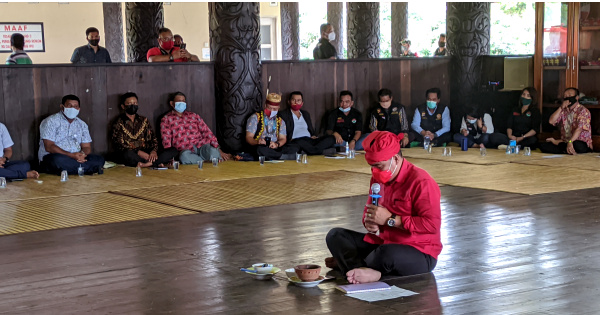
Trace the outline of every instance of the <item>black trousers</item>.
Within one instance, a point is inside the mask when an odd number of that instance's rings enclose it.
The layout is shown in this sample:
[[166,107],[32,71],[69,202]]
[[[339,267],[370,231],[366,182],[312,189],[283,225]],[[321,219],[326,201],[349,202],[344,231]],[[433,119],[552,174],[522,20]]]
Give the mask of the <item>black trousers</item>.
[[[562,142],[556,145],[550,142],[544,142],[539,145],[540,150],[544,153],[561,154],[567,154],[567,142]],[[578,153],[585,153],[593,151],[587,146],[587,143],[579,140],[577,140],[572,143],[577,154]]]
[[[128,150],[115,153],[117,154],[117,160],[118,160],[125,165],[135,167],[139,163],[146,163],[147,161],[142,158],[137,154],[138,150]],[[158,154],[158,158],[151,166],[156,167],[161,164],[167,164],[180,153],[176,148],[172,147],[165,150]],[[146,150],[141,150],[149,154],[152,151]]]
[[[507,135],[500,133],[492,133],[490,136],[490,146],[495,148],[501,145],[509,145],[510,140]],[[517,143],[517,145],[521,145],[523,147],[530,147],[534,151],[538,146],[538,140],[536,135],[529,137],[525,137],[522,141]]]
[[[256,151],[254,155],[255,160],[258,160],[258,156],[265,156],[266,160],[279,160],[283,154],[295,154],[299,151],[299,147],[295,144],[291,143],[292,144],[286,144],[281,147],[276,149],[272,149],[264,145],[259,145],[254,147]],[[295,159],[295,156],[292,158]]]
[[393,244],[378,245],[367,243],[363,239],[366,234],[341,228],[334,228],[327,233],[326,242],[328,247],[332,255],[335,259],[341,271],[344,275],[350,270],[362,267],[367,267],[381,272],[383,276],[389,275],[396,276],[406,276],[430,272],[435,268],[437,261],[432,256],[423,253],[409,245]]
[[300,149],[300,151],[304,151],[307,155],[321,155],[325,149],[332,148],[335,144],[335,137],[331,135],[320,137],[316,139],[313,139],[309,137],[296,138],[291,141],[292,144],[296,144]]
[[[442,146],[452,141],[452,136],[451,132],[447,132],[437,137],[435,137],[431,142],[431,144],[435,147]],[[416,141],[422,144],[424,140],[424,138],[421,134],[411,130],[409,133],[409,138],[410,142]]]
[[103,157],[98,155],[92,154],[86,156],[86,162],[80,163],[66,155],[55,153],[51,153],[44,156],[40,165],[43,171],[47,173],[60,175],[63,170],[65,170],[71,175],[78,174],[78,167],[82,165],[85,174],[90,175],[94,173],[98,173],[100,169],[104,166],[105,161]]

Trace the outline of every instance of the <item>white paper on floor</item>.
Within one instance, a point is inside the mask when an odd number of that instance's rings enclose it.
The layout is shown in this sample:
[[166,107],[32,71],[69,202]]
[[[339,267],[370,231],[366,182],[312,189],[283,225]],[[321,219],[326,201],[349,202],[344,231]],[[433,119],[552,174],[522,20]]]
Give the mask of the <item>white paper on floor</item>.
[[541,158],[561,158],[565,155],[549,155],[548,156],[544,156]]
[[347,296],[361,300],[369,302],[373,302],[397,298],[402,297],[410,296],[418,294],[418,293],[393,286],[391,286],[390,290],[386,290],[366,292],[347,294],[345,295]]

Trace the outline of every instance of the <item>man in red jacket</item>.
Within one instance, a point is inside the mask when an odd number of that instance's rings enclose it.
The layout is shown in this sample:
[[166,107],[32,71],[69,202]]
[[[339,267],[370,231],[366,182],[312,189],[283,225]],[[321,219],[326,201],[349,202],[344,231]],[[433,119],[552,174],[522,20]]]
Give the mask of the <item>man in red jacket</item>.
[[438,256],[442,249],[440,234],[441,219],[440,188],[428,173],[405,160],[401,155],[400,144],[404,134],[396,135],[386,131],[375,131],[364,140],[365,158],[372,168],[371,184],[379,182],[381,189],[379,195],[378,206],[373,205],[370,198],[364,209],[362,221],[368,233],[362,233],[340,228],[331,229],[326,238],[327,245],[333,257],[327,258],[325,262],[327,267],[340,269],[346,276],[350,283],[364,283],[377,281],[383,276],[405,276],[430,272],[436,265]]

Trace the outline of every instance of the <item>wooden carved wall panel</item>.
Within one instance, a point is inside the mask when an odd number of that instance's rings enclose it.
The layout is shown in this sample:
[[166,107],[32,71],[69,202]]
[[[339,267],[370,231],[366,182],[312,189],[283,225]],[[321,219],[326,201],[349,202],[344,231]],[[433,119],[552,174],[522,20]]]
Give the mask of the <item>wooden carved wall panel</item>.
[[408,2],[391,2],[391,25],[392,29],[391,32],[392,40],[391,38],[392,54],[393,57],[399,57],[401,54],[401,41],[408,37]]
[[221,3],[209,2],[209,22],[211,57],[215,65],[215,80],[218,132],[225,148],[231,151],[241,151],[245,144],[245,128],[247,116],[262,108],[263,100],[261,78],[260,47],[260,4],[256,2],[229,3]]
[[158,45],[158,30],[164,26],[164,15],[162,2],[126,2],[125,7],[126,29],[128,57],[129,62],[147,62],[146,55],[149,49]]
[[[327,22],[333,26],[334,31],[336,35],[336,39],[334,41],[330,41],[333,46],[335,47],[339,58],[343,58],[343,49],[344,51],[343,41],[345,30],[343,22],[343,2],[327,2]],[[320,38],[320,32],[319,35]]]
[[348,14],[348,59],[365,58],[379,58],[380,49],[379,32],[380,28],[379,17],[379,3],[373,2],[348,2],[347,10]]
[[104,30],[105,48],[109,51],[112,62],[125,62],[124,49],[123,27],[122,12],[122,3],[118,2],[103,2]]
[[282,60],[300,60],[299,35],[299,2],[280,2],[282,49]]
[[447,45],[449,52],[452,57],[451,68],[451,80],[452,98],[451,103],[454,109],[453,117],[461,117],[464,106],[472,102],[472,96],[477,90],[480,80],[482,72],[481,60],[480,56],[489,55],[490,49],[490,3],[478,2],[466,2],[462,3],[454,2],[447,2]]

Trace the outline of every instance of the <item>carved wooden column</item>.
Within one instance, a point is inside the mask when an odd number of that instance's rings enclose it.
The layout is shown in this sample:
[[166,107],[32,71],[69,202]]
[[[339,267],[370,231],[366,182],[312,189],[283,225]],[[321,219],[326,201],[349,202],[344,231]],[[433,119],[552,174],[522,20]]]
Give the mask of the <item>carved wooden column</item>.
[[280,2],[281,25],[282,43],[282,60],[300,60],[299,35],[299,2]]
[[392,2],[391,5],[391,39],[392,57],[399,57],[401,54],[401,41],[408,36],[408,2]]
[[209,27],[211,47],[211,58],[215,65],[216,111],[220,143],[229,151],[241,151],[245,144],[245,129],[247,116],[262,108],[263,101],[261,78],[260,49],[260,4],[256,2],[243,2],[239,3],[227,2],[209,2]]
[[149,49],[158,45],[158,30],[164,26],[164,19],[163,6],[162,2],[126,2],[125,5],[126,30],[128,57],[129,62],[147,62],[146,54]]
[[[335,48],[337,52],[338,58],[343,58],[344,52],[343,41],[345,30],[343,23],[343,2],[327,2],[327,22],[333,26],[334,31],[336,35],[336,39],[330,42]],[[321,35],[319,31],[319,38]]]
[[348,59],[363,58],[379,58],[380,49],[379,34],[380,27],[379,18],[379,3],[375,2],[347,2],[348,22]]
[[460,124],[459,118],[463,113],[463,107],[471,103],[473,93],[476,92],[481,77],[482,69],[480,56],[489,55],[490,49],[490,3],[478,2],[447,2],[447,47],[452,58],[450,75],[451,89],[451,110],[454,129]]
[[125,62],[124,49],[123,29],[122,12],[122,3],[118,2],[103,2],[104,32],[105,48],[109,51],[112,62]]

